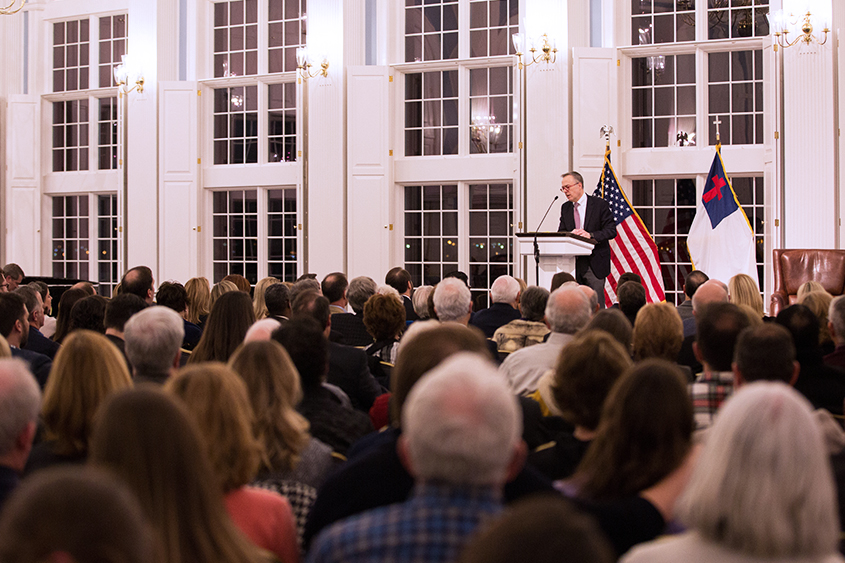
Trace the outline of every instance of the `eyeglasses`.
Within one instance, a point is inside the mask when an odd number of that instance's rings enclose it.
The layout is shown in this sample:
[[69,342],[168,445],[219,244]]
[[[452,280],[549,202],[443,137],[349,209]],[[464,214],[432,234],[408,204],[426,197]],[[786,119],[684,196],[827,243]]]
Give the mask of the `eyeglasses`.
[[560,188],[560,191],[564,192],[568,192],[571,188],[580,184],[580,182],[576,182],[576,183],[565,185]]

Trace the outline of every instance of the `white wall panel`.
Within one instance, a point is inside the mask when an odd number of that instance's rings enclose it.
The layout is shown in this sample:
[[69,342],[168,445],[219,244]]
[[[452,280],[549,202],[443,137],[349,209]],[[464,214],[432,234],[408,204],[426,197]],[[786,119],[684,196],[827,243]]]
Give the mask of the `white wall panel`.
[[160,190],[160,249],[159,280],[175,279],[184,282],[198,273],[198,230],[197,176],[198,172],[197,157],[197,92],[195,83],[163,82],[159,84],[160,92],[160,108],[159,115],[161,179]]
[[387,67],[357,66],[348,68],[348,102],[350,109],[347,124],[349,185],[348,196],[348,232],[347,245],[348,267],[347,272],[350,278],[365,274],[376,279],[392,266],[390,262],[391,224],[391,183],[389,179],[389,92],[388,71]]
[[6,145],[9,149],[8,154],[5,188],[5,226],[6,232],[3,241],[5,249],[5,260],[19,264],[27,273],[37,275],[40,271],[40,188],[38,180],[40,131],[39,102],[36,98],[28,96],[11,96],[6,110]]
[[[604,162],[605,140],[600,135],[600,130],[603,125],[612,126],[617,132],[618,99],[616,54],[615,49],[593,48],[575,48],[573,52],[573,109],[573,145],[573,168],[584,175],[588,193],[592,193],[593,180],[599,177]],[[616,135],[612,135],[611,142],[615,145]]]

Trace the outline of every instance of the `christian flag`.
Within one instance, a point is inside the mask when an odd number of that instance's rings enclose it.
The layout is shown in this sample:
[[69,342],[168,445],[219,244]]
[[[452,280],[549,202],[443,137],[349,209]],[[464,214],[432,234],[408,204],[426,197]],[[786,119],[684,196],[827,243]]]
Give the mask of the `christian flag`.
[[749,222],[725,173],[719,144],[705,184],[703,195],[697,207],[696,214],[689,231],[687,243],[693,267],[701,270],[711,278],[727,283],[735,274],[744,273],[758,281],[756,263],[755,238]]
[[611,271],[606,280],[605,289],[605,302],[608,307],[616,301],[616,291],[618,278],[625,272],[633,272],[640,276],[646,291],[647,302],[660,302],[665,300],[664,289],[657,248],[650,234],[622,191],[611,165],[610,156],[611,152],[608,147],[605,154],[605,163],[596,193],[607,201],[613,213],[617,229],[617,237],[609,241],[611,252]]

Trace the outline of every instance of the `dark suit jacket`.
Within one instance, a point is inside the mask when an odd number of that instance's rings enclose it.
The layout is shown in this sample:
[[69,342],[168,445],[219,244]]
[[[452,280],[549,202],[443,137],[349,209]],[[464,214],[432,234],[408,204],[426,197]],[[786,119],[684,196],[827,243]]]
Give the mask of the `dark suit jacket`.
[[60,347],[59,344],[46,337],[37,329],[30,325],[27,342],[24,348],[26,350],[32,351],[46,356],[53,360]]
[[506,303],[493,303],[490,307],[473,313],[469,322],[472,325],[477,327],[482,330],[487,338],[492,338],[496,330],[500,327],[514,320],[521,318],[519,310]]
[[406,321],[412,321],[419,320],[419,316],[415,312],[412,299],[408,296],[402,295],[403,304],[406,312]]
[[329,371],[327,377],[327,382],[340,388],[347,394],[354,408],[361,411],[367,412],[374,402],[376,397],[385,392],[370,372],[368,365],[367,354],[361,349],[330,342],[329,347]]
[[16,347],[11,347],[12,356],[18,358],[22,359],[28,363],[30,370],[33,374],[42,390],[44,389],[52,366],[52,360],[47,356],[28,350],[22,350]]
[[[597,278],[606,278],[610,272],[610,255],[609,240],[615,238],[617,234],[615,220],[607,202],[601,198],[588,195],[586,215],[582,221],[582,228],[598,241],[590,256],[579,256],[576,260],[576,273],[581,277],[589,266]],[[571,231],[575,228],[574,217],[574,207],[572,202],[567,201],[561,207],[561,213],[559,231]]]
[[368,346],[373,343],[373,337],[368,333],[364,324],[362,315],[358,315],[351,313],[338,313],[331,316],[331,320],[332,330],[340,333],[343,337],[344,343],[350,346]]

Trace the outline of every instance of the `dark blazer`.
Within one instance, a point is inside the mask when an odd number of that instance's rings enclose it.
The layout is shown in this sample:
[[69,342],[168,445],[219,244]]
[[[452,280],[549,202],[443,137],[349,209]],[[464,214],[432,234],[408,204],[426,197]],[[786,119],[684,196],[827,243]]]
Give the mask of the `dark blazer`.
[[22,359],[28,363],[30,369],[42,390],[44,389],[52,366],[52,360],[47,356],[28,350],[22,350],[16,347],[11,347],[11,352],[13,357]]
[[493,303],[490,307],[473,313],[468,323],[482,330],[487,338],[492,338],[496,330],[500,327],[514,320],[521,318],[520,311],[506,303]]
[[329,342],[329,371],[327,377],[327,382],[340,388],[347,394],[354,408],[363,412],[367,412],[374,402],[376,397],[384,392],[369,370],[367,356],[363,350],[333,342]]
[[[597,278],[606,278],[610,272],[610,255],[609,240],[617,236],[615,220],[607,202],[601,198],[588,195],[587,210],[586,216],[582,222],[582,228],[598,241],[590,256],[579,256],[576,260],[576,273],[581,277],[589,266]],[[561,207],[559,231],[571,231],[575,228],[574,217],[574,207],[572,202],[567,201]]]
[[373,343],[373,337],[368,333],[364,324],[362,315],[358,315],[351,313],[338,313],[331,316],[331,322],[332,330],[340,333],[343,337],[344,343],[350,346],[367,346]]
[[406,321],[412,321],[419,320],[419,316],[417,315],[413,306],[413,302],[411,298],[402,294],[403,305],[405,309],[406,313]]
[[59,344],[46,337],[37,329],[30,325],[27,342],[24,349],[44,355],[53,360],[60,347]]

